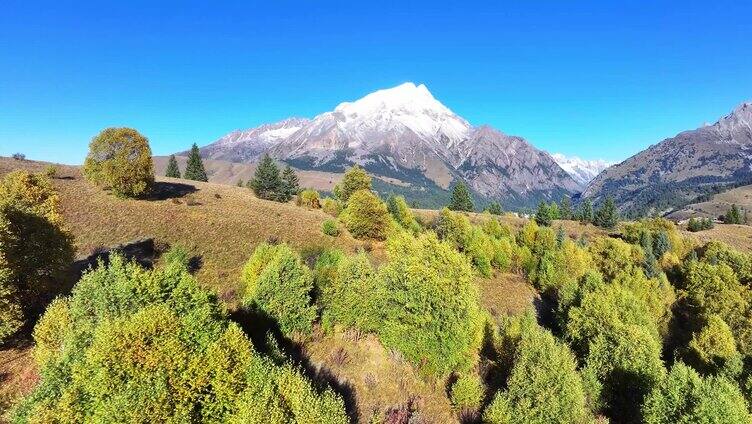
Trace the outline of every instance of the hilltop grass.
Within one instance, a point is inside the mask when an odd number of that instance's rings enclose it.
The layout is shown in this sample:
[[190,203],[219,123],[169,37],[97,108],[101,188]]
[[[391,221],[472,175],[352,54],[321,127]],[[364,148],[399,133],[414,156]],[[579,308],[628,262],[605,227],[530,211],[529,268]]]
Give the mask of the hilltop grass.
[[[231,308],[235,306],[241,268],[258,244],[271,239],[287,243],[305,255],[331,247],[337,247],[351,253],[367,244],[356,240],[348,234],[343,234],[335,240],[320,233],[321,224],[330,216],[319,210],[300,208],[291,203],[284,204],[256,198],[249,189],[225,185],[157,177],[155,191],[151,199],[120,199],[88,183],[76,167],[59,166],[54,183],[60,195],[62,213],[68,227],[74,235],[77,254],[85,257],[98,249],[144,237],[153,237],[158,245],[181,244],[200,259],[201,266],[196,277],[204,284],[215,289]],[[28,161],[17,161],[1,158],[0,163],[0,175],[20,167],[33,172],[42,172],[47,164]],[[375,257],[384,253],[379,243],[369,243],[368,248]]]
[[[335,239],[320,232],[322,223],[331,217],[322,211],[298,207],[292,203],[284,204],[257,199],[249,189],[226,185],[157,177],[155,194],[149,199],[120,199],[88,183],[77,167],[57,166],[53,182],[60,195],[62,215],[74,236],[78,256],[86,256],[99,249],[144,237],[153,237],[158,246],[180,244],[201,259],[197,277],[201,283],[216,291],[230,311],[239,307],[241,269],[257,245],[271,239],[288,243],[305,258],[327,248],[335,247],[351,253],[364,248],[376,264],[385,262],[384,243],[357,241],[345,231]],[[458,422],[441,381],[428,380],[399,355],[384,348],[374,336],[354,335],[353,331],[337,331],[332,334],[317,333],[300,343],[304,358],[319,370],[350,387],[359,419],[366,420],[376,411],[402,406],[411,400],[419,402],[423,416],[431,422]],[[33,387],[38,378],[29,343],[0,350],[0,422],[2,412]],[[477,280],[483,299],[482,306],[493,315],[504,313],[516,314],[531,308],[536,292],[520,276],[500,273],[491,278]],[[49,164],[0,158],[0,175],[20,168],[42,173]],[[509,214],[500,218],[514,229],[521,227],[526,220]],[[437,211],[419,210],[417,214],[427,223]],[[487,214],[470,214],[474,223],[488,218]]]

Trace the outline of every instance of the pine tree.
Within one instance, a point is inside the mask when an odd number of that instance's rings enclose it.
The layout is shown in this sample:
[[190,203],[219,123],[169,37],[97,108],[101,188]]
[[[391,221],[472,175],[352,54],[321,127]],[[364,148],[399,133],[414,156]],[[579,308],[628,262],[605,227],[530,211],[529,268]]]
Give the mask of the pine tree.
[[539,204],[535,214],[535,220],[538,225],[545,226],[550,226],[553,220],[552,210],[546,202],[542,201]]
[[282,187],[278,197],[280,202],[286,202],[292,199],[296,195],[300,192],[299,180],[297,175],[293,169],[288,165],[284,170],[281,177],[282,181]]
[[184,178],[188,180],[201,181],[208,182],[208,178],[201,158],[200,153],[198,146],[194,143],[192,146],[187,162],[186,169],[184,174]]
[[171,178],[181,178],[179,167],[176,159],[174,155],[171,155],[168,161],[168,163],[165,176]]
[[728,224],[742,224],[742,217],[739,209],[736,204],[733,204],[731,208],[727,212],[724,221]]
[[253,179],[249,180],[248,185],[253,190],[257,197],[268,200],[278,200],[283,187],[283,183],[278,169],[276,165],[269,155],[265,154],[257,166]]
[[594,220],[595,225],[603,228],[610,229],[614,228],[618,222],[618,213],[615,206],[613,199],[609,196],[598,210],[595,215]]
[[559,209],[560,213],[560,219],[564,220],[568,220],[572,219],[573,215],[571,200],[565,196],[562,200]]
[[474,210],[474,207],[470,192],[467,187],[464,183],[460,181],[454,187],[448,208],[454,211],[465,211],[470,212]]
[[502,215],[503,211],[501,206],[499,202],[492,202],[486,209],[490,214],[495,215]]
[[557,245],[558,247],[562,247],[567,238],[567,236],[561,224],[558,228],[556,237]]
[[593,210],[591,201],[589,199],[585,199],[585,200],[580,207],[579,220],[583,223],[591,223],[593,220]]

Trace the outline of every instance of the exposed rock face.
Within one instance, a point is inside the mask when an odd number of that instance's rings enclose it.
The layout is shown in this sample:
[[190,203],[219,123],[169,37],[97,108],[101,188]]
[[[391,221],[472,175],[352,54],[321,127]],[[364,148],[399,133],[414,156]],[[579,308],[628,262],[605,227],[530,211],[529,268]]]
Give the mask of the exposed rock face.
[[347,102],[310,120],[292,119],[244,131],[236,131],[203,148],[201,153],[207,158],[246,162],[253,161],[266,152],[299,168],[341,172],[356,162],[378,176],[397,179],[421,190],[447,189],[452,181],[464,178],[478,195],[491,199],[512,200],[516,204],[531,204],[541,198],[559,198],[562,194],[579,192],[582,188],[548,154],[535,148],[522,138],[506,135],[487,126],[473,127],[434,98],[424,85],[406,83],[397,87],[374,92],[354,102]]
[[607,169],[593,180],[582,195],[597,201],[611,195],[623,211],[634,212],[644,212],[652,210],[662,212],[687,203],[718,185],[735,185],[752,180],[752,103],[743,103],[731,113],[714,124],[681,133],[674,137],[662,141],[618,164]]

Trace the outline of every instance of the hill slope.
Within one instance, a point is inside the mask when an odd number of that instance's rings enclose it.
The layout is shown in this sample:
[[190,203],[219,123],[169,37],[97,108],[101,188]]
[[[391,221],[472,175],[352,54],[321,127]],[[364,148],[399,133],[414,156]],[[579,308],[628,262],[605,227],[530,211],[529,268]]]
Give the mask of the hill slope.
[[[364,248],[375,263],[385,260],[382,243],[356,241],[345,231],[335,239],[321,233],[321,222],[331,217],[322,212],[254,198],[250,190],[222,184],[197,182],[157,177],[156,193],[148,200],[118,199],[86,182],[77,167],[60,165],[53,183],[60,195],[61,211],[68,227],[74,235],[78,256],[85,256],[98,249],[145,237],[154,237],[158,245],[181,244],[200,257],[202,263],[196,275],[200,282],[214,289],[229,310],[237,310],[240,297],[239,273],[258,244],[271,238],[289,243],[305,257],[329,247],[336,247],[351,253]],[[317,330],[308,339],[299,341],[300,355],[311,378],[331,380],[346,388],[360,421],[367,421],[373,412],[403,405],[414,399],[420,399],[423,417],[429,422],[458,423],[442,383],[424,379],[417,369],[381,345],[375,336],[337,332],[329,335]],[[28,340],[17,346],[0,348],[0,423],[5,409],[34,386],[39,380]],[[500,274],[491,280],[479,281],[484,305],[494,316],[504,312],[517,313],[533,308],[536,292],[518,275]],[[0,157],[0,177],[18,168],[40,173],[48,164]],[[521,225],[519,221],[510,217],[510,224]],[[482,219],[481,215],[473,215],[473,219]],[[432,211],[420,214],[436,214]]]
[[582,196],[599,201],[608,196],[612,196],[623,211],[641,213],[653,210],[664,211],[686,203],[720,185],[735,184],[752,180],[752,103],[743,103],[730,114],[711,125],[680,133],[676,136],[662,141],[618,164],[610,167],[595,178],[584,192]]
[[752,211],[752,185],[746,185],[735,188],[713,195],[707,200],[699,202],[694,202],[674,211],[667,215],[670,218],[679,220],[694,217],[700,217],[717,218],[723,216],[734,203],[744,210]]

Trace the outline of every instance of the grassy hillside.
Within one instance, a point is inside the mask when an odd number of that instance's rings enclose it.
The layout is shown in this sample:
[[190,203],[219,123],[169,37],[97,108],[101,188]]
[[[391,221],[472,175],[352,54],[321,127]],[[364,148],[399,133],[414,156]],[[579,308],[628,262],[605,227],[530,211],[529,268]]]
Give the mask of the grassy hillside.
[[[59,165],[53,182],[60,195],[61,209],[67,225],[74,235],[78,256],[86,256],[98,249],[144,237],[154,237],[158,247],[181,243],[201,259],[201,266],[197,274],[199,281],[215,290],[230,310],[237,308],[240,270],[257,245],[272,238],[288,243],[305,256],[335,246],[350,252],[366,249],[375,263],[385,259],[382,243],[357,241],[345,232],[335,239],[321,233],[321,223],[330,217],[321,211],[257,199],[250,190],[223,184],[196,182],[158,177],[154,194],[147,200],[119,199],[89,184],[76,167]],[[346,388],[347,395],[359,417],[365,421],[373,412],[419,400],[424,416],[432,422],[457,422],[442,382],[423,379],[408,362],[383,347],[376,338],[349,333],[328,335],[315,330],[311,337],[298,343],[301,357],[312,375]],[[38,378],[28,341],[21,340],[17,345],[0,350],[0,415],[17,397],[33,388]],[[485,308],[494,315],[519,312],[531,308],[537,294],[521,277],[511,274],[499,274],[490,279],[478,280]],[[41,173],[50,164],[0,158],[0,176],[19,168]],[[510,215],[503,219],[515,227],[522,225],[523,220]],[[425,220],[431,220],[436,211],[418,211]],[[481,214],[471,214],[474,221],[485,219]]]
[[[228,185],[236,185],[238,180],[246,182],[253,177],[256,167],[256,163],[237,163],[218,160],[202,159],[210,182]],[[342,178],[343,174],[338,173],[318,171],[296,170],[302,187],[313,188],[320,191],[331,192],[333,188]],[[166,170],[168,158],[167,156],[155,156],[153,160],[155,167],[155,173],[158,175],[164,175]],[[186,165],[187,157],[181,156],[176,156],[180,169],[184,171]]]
[[669,217],[676,219],[687,219],[691,217],[705,217],[716,218],[725,214],[728,209],[734,204],[745,210],[752,210],[752,185],[745,185],[713,195],[709,200],[690,204],[670,214]]

